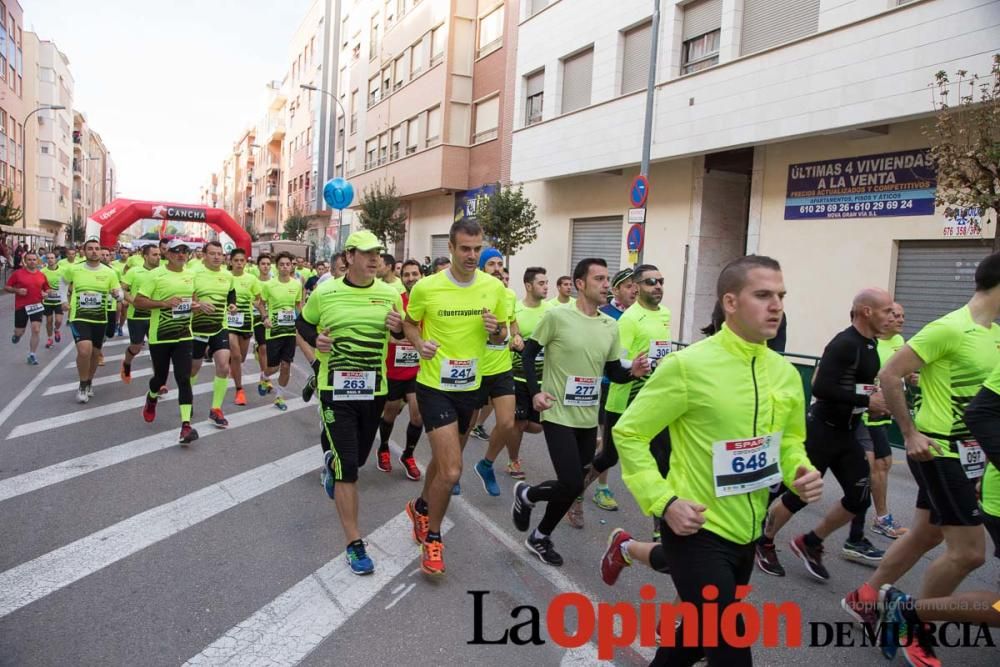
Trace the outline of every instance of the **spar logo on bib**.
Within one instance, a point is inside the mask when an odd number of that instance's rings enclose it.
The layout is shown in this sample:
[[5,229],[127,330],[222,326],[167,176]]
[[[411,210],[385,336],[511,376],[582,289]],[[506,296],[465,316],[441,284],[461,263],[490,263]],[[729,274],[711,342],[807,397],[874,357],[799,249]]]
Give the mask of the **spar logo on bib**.
[[758,448],[764,443],[765,439],[764,437],[759,437],[751,439],[726,443],[726,449],[729,451],[741,451]]

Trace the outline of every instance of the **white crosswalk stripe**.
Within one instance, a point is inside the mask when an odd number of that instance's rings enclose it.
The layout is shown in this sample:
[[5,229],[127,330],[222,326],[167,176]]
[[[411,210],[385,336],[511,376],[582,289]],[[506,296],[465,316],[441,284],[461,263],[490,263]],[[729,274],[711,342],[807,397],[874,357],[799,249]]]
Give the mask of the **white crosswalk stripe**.
[[[45,390],[42,395],[45,396],[74,391],[78,388],[79,382],[75,381],[52,386]],[[93,386],[101,386],[115,384],[121,381],[119,375],[115,374],[95,378],[92,382]],[[148,368],[132,369],[131,376],[133,380],[138,378],[151,376],[153,373],[153,368]],[[215,361],[209,360],[204,363],[203,367],[212,366]],[[141,383],[137,386],[145,387],[147,383]]]
[[[381,591],[414,560],[418,553],[412,539],[409,520],[404,511],[366,536],[367,551],[375,563],[376,569],[372,575],[361,577],[354,575],[345,562],[345,553],[340,554],[226,633],[184,665],[224,665],[259,666],[296,665]],[[454,525],[446,518],[441,525],[442,536]]]
[[[106,365],[116,363],[122,361],[125,357],[125,353],[119,353],[121,354],[109,355],[105,355],[104,360]],[[146,358],[150,355],[148,350],[144,350],[138,354],[137,354],[135,358]],[[76,367],[76,362],[75,360],[64,365],[64,368],[69,369]]]
[[[128,442],[90,454],[65,461],[37,470],[0,480],[0,502],[27,493],[154,452],[177,446],[177,428]],[[275,408],[271,404],[228,415],[229,430],[253,424],[276,416]],[[226,432],[215,428],[208,420],[193,425],[200,433],[199,441]],[[287,403],[289,413],[309,406],[300,399],[294,399]]]
[[0,618],[160,541],[288,482],[305,473],[315,471],[319,463],[316,448],[312,446],[294,454],[258,467],[139,514],[4,572],[0,574]]
[[[94,419],[110,414],[140,408],[145,404],[145,394],[137,397],[123,400],[106,405],[86,409],[19,425],[8,434],[7,439],[29,435]],[[192,389],[194,396],[212,392],[212,381],[196,385]],[[177,399],[178,393],[173,389],[168,395],[160,398],[159,404]]]

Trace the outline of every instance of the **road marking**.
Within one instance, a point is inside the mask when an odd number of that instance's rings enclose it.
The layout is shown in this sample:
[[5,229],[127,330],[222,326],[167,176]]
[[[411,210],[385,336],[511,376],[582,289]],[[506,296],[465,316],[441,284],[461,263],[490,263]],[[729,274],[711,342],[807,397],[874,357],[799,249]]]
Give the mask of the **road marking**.
[[[75,381],[50,387],[42,394],[46,396],[67,392],[74,391],[79,387],[79,381]],[[109,384],[121,383],[120,377],[117,373],[96,378],[91,382],[95,386],[101,386]],[[149,368],[133,369],[130,376],[134,379],[153,375],[153,370],[150,366]],[[213,359],[204,363],[203,367],[212,366],[214,363]]]
[[[110,355],[104,357],[105,364],[121,361],[125,358],[125,353],[120,353],[122,354]],[[137,358],[149,357],[149,350],[145,350],[134,356]],[[76,368],[76,362],[74,361],[64,365],[65,370],[66,369]]]
[[39,370],[38,374],[0,411],[0,426],[10,417],[41,383],[62,361],[71,351],[75,349],[74,346],[68,346],[54,358],[45,366]]
[[384,609],[388,610],[395,606],[399,601],[415,588],[416,584],[412,583],[405,587],[405,590],[392,600]]
[[314,445],[294,454],[258,467],[144,512],[17,566],[0,574],[0,618],[7,615],[156,543],[255,497],[265,493],[317,468],[319,457]]
[[[103,406],[99,406],[18,425],[8,434],[7,439],[28,435],[33,435],[40,432],[90,420],[110,414],[141,408],[145,403],[146,397],[144,392],[141,396],[119,401]],[[212,381],[193,386],[192,391],[194,396],[212,392]],[[179,393],[172,390],[167,396],[160,397],[159,402],[161,406],[165,402],[177,400]]]
[[[12,477],[0,480],[0,502],[62,482],[154,452],[178,446],[176,429],[144,437],[106,449]],[[275,409],[271,404],[232,414],[228,417],[230,430],[276,416]],[[193,425],[200,433],[199,441],[224,432],[206,420]],[[308,406],[300,399],[292,399],[287,404],[289,413]]]
[[[342,553],[318,569],[227,632],[184,665],[221,665],[226,664],[274,666],[298,664],[324,640],[387,586],[412,563],[418,552],[413,542],[409,518],[402,512],[367,536],[367,548],[376,565],[375,573],[367,576],[356,576],[349,570]],[[446,518],[441,527],[442,535],[453,526]]]

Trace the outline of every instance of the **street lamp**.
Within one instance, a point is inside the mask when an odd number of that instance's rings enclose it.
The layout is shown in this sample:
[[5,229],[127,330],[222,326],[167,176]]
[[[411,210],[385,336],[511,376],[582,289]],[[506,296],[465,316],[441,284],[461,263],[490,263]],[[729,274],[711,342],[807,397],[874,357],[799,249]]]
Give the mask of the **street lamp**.
[[[26,191],[26,179],[28,172],[26,162],[26,140],[22,136],[22,171],[23,175],[21,184],[22,188],[22,204],[21,211],[25,229],[27,228]],[[67,108],[63,105],[43,105],[26,114],[23,123],[23,129],[28,129],[28,122],[31,116],[43,110],[63,110]]]
[[[341,156],[342,160],[341,173],[341,177],[346,180],[346,141],[347,131],[346,126],[348,119],[345,109],[339,99],[332,93],[324,89],[308,84],[300,84],[299,88],[326,94],[332,98],[339,108],[343,116],[343,124],[344,138],[341,143]],[[342,244],[343,220],[343,209],[338,209],[337,249],[339,250]],[[334,123],[334,134],[336,134],[336,123]]]

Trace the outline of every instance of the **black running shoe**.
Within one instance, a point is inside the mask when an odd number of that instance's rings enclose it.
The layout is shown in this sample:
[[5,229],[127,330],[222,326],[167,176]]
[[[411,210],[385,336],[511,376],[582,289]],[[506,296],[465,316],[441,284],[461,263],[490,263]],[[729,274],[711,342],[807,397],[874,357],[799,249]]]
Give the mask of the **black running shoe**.
[[532,509],[531,505],[521,499],[522,489],[526,489],[530,486],[526,482],[520,481],[514,486],[513,492],[514,498],[512,506],[512,518],[515,528],[522,532],[527,531],[529,527]]
[[564,562],[562,557],[554,549],[553,544],[550,538],[546,536],[539,539],[534,539],[530,534],[524,543],[528,550],[534,554],[544,563],[555,566],[561,566]]

